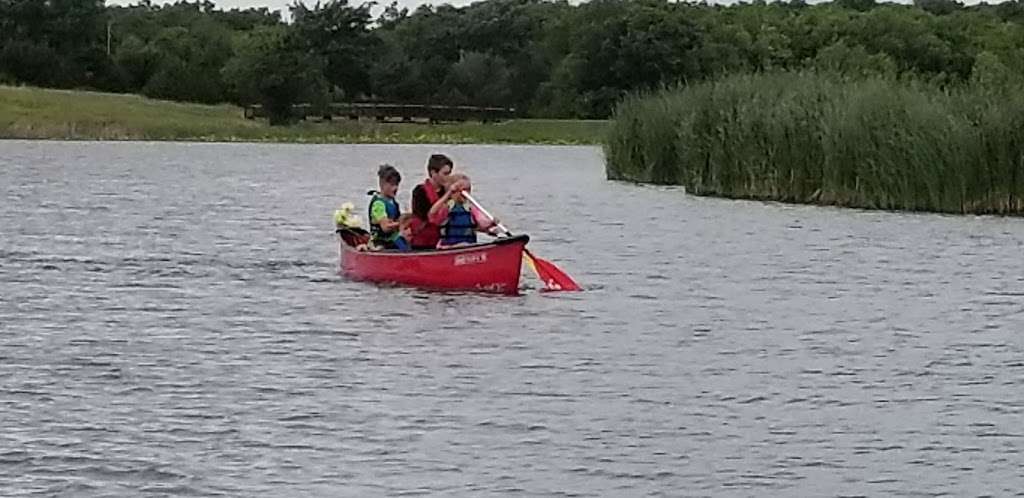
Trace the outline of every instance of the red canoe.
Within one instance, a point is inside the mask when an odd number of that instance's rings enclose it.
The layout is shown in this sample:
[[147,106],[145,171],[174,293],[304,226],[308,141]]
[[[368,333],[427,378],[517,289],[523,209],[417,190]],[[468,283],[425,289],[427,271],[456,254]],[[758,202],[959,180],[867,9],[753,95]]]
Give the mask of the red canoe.
[[481,292],[514,295],[518,292],[523,251],[530,238],[525,235],[495,239],[491,242],[440,250],[402,252],[396,251],[359,251],[351,244],[359,242],[342,234],[340,245],[340,274],[355,280],[397,284],[436,290]]

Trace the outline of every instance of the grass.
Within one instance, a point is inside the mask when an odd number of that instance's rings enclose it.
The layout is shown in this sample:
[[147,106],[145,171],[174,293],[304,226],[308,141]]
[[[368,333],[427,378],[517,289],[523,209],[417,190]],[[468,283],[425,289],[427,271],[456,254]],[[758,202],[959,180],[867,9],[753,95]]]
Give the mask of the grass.
[[348,143],[403,143],[588,144],[599,144],[608,125],[606,121],[560,120],[515,120],[492,124],[471,122],[446,124],[381,123],[366,121],[337,120],[325,123],[306,122],[286,127],[271,127],[262,120],[245,120],[241,108],[229,105],[211,106],[153,100],[138,96],[81,91],[70,91],[20,87],[0,86],[0,138],[83,140],[141,140],[245,142]]
[[683,185],[693,194],[882,209],[960,213],[1024,214],[1024,94],[1018,90],[974,86],[945,91],[919,83],[880,79],[847,80],[811,73],[779,73],[736,76],[717,81],[628,98],[617,108],[605,145],[608,178]]

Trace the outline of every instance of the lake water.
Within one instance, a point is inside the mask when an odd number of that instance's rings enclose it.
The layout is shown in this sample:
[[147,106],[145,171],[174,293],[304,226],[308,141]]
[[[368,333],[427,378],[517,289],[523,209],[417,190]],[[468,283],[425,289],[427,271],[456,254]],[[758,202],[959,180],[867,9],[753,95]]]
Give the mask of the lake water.
[[[186,495],[262,496],[503,495],[542,496],[742,495],[1009,495],[1024,490],[1024,219],[899,214],[697,198],[676,190],[605,181],[600,149],[571,147],[389,146],[4,142],[0,151],[0,496]],[[561,266],[588,288],[581,294],[542,294],[528,274],[520,297],[440,294],[347,281],[336,275],[337,253],[330,213],[344,200],[364,205],[378,162],[390,161],[404,172],[403,206],[432,152],[446,152],[474,179],[475,196],[512,228],[532,235],[531,249]]]

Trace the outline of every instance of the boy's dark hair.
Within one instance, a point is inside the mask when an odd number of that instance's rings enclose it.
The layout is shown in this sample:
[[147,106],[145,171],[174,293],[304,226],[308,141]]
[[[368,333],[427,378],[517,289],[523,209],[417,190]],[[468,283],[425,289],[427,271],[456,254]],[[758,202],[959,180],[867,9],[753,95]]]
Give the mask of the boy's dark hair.
[[434,173],[438,172],[446,166],[454,167],[452,160],[444,154],[432,154],[428,160],[427,167],[428,173]]
[[387,164],[384,164],[379,167],[378,173],[378,177],[382,182],[390,184],[399,184],[401,181],[401,175],[395,167]]

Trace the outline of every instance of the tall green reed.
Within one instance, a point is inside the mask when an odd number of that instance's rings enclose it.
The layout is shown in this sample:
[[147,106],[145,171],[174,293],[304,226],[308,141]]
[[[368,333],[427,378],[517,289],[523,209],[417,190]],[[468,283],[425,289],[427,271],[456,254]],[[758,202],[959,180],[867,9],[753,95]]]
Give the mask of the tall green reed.
[[808,72],[777,73],[733,76],[717,81],[628,97],[617,107],[605,144],[608,178],[634,181],[682,184],[693,194],[884,209],[962,213],[1022,213],[1024,204],[1024,94],[1014,89],[973,86],[944,91],[924,83],[881,78],[850,80]]

